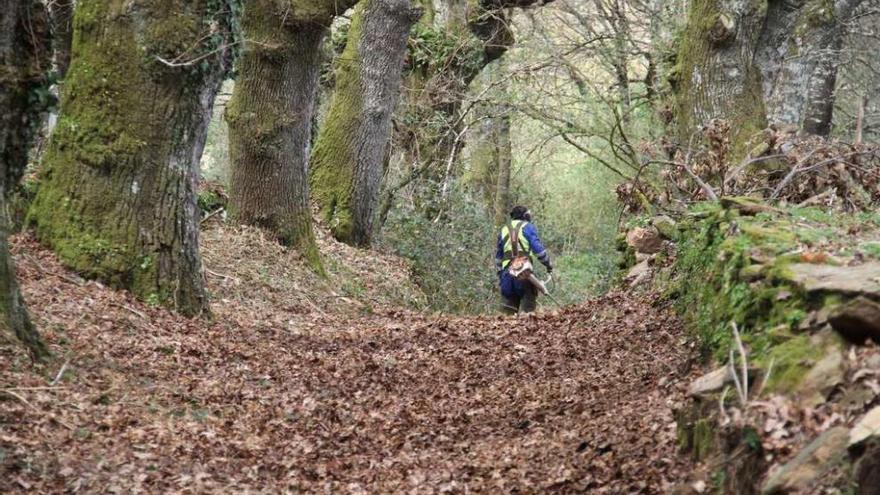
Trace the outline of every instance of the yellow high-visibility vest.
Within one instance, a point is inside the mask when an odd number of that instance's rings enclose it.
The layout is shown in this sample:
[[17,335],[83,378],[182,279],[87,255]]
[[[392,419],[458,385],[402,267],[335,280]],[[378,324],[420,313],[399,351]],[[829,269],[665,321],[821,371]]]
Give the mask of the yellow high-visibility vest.
[[531,249],[529,241],[523,234],[524,227],[529,223],[522,220],[515,220],[503,226],[501,230],[500,234],[504,242],[503,247],[503,253],[502,268],[506,269],[513,257],[513,246],[510,233],[511,227],[516,232],[518,241],[519,255],[531,257]]

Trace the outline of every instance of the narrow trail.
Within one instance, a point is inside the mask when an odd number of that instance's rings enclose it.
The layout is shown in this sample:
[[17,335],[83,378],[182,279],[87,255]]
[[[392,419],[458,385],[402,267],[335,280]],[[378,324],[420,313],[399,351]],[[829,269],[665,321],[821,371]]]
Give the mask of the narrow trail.
[[57,367],[40,374],[21,364],[21,356],[0,355],[0,378],[3,389],[14,383],[19,400],[6,394],[0,402],[0,491],[202,492],[275,491],[338,493],[547,493],[664,493],[688,472],[688,462],[676,454],[672,409],[682,398],[693,354],[674,315],[644,299],[616,292],[563,311],[519,319],[495,317],[462,318],[391,311],[356,319],[326,315],[276,314],[281,324],[241,325],[219,315],[212,324],[179,318],[93,284],[75,285],[24,271],[23,286],[50,341],[67,347],[75,372],[58,387],[45,386]]

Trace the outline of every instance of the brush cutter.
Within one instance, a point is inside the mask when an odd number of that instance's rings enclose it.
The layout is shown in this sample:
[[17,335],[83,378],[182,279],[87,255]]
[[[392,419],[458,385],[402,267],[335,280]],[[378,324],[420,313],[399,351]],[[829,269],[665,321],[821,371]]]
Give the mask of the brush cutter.
[[549,292],[547,285],[552,281],[552,275],[548,274],[548,278],[542,282],[534,273],[531,261],[526,257],[520,257],[512,260],[509,270],[510,274],[515,278],[519,280],[524,280],[529,282],[536,287],[539,292],[546,296],[557,305],[561,305]]

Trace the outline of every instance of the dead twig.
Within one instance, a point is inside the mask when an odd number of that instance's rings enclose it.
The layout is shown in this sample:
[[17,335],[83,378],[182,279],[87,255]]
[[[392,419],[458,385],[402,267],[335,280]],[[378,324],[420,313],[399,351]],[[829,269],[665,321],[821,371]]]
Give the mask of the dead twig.
[[220,207],[210,213],[203,218],[201,219],[200,223],[204,223],[211,218],[221,212],[225,210],[225,207]]
[[[739,350],[740,358],[742,358],[742,384],[743,398],[748,401],[749,395],[749,363],[746,357],[746,348],[742,345],[742,340],[739,335],[739,327],[737,327],[736,322],[732,321],[730,325],[733,329],[733,337],[736,341],[736,348]],[[742,403],[745,407],[745,402]]]
[[23,397],[17,393],[9,389],[3,389],[2,392],[10,396],[19,400],[28,407],[35,412],[39,414],[45,414],[52,420],[70,430],[75,430],[72,426],[60,419],[56,417],[51,413],[47,411],[43,411],[39,409],[28,401]]
[[70,362],[70,359],[67,359],[63,364],[53,380],[50,383],[50,387],[53,387],[58,384],[67,368]]
[[69,388],[65,386],[58,386],[50,385],[48,386],[21,387],[13,387],[1,389],[0,390],[4,391],[31,391],[54,390]]
[[735,359],[734,350],[731,348],[729,351],[729,360],[728,364],[729,370],[733,378],[738,397],[742,406],[745,406],[746,402],[746,397],[735,368]]
[[144,313],[126,305],[121,304],[117,303],[111,303],[111,306],[117,307],[125,310],[133,314],[142,318],[142,319],[149,320],[149,317]]
[[724,402],[726,394],[729,389],[729,386],[725,386],[720,395],[719,400],[719,405],[720,415],[723,417],[722,424],[730,424],[730,416],[727,414]]
[[220,278],[233,281],[238,284],[241,280],[233,276],[226,275],[221,273],[215,272],[211,270],[206,268],[205,270],[207,274]]
[[24,254],[23,257],[29,261],[40,274],[44,276],[48,275],[57,277],[69,282],[75,285],[80,286],[84,285],[85,281],[81,279],[74,278],[66,275],[54,272],[49,271],[42,267],[38,260],[28,254]]
[[775,358],[770,360],[770,362],[766,373],[763,378],[759,389],[755,395],[760,396],[764,389],[764,388],[769,381],[772,375],[773,369],[775,362]]

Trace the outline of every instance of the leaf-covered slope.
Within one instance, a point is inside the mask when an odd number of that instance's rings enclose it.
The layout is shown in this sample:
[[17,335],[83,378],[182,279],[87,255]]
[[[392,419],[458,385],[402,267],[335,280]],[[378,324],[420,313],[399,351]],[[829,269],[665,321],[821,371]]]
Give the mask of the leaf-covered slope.
[[[215,301],[215,321],[189,320],[89,282],[83,284],[32,243],[19,240],[23,288],[57,361],[44,368],[31,368],[23,354],[2,350],[0,380],[6,389],[0,395],[0,491],[131,490],[166,492],[185,488],[207,492],[271,491],[385,493],[416,492],[519,492],[664,493],[689,470],[676,454],[672,407],[681,402],[693,353],[672,311],[652,306],[652,301],[615,293],[574,308],[533,318],[460,318],[384,309],[357,317],[312,294],[311,303],[280,304],[287,289],[276,285],[283,271],[271,271],[266,282],[250,278],[251,264],[265,263],[226,243],[227,256],[241,256],[238,273],[221,268],[208,233],[206,255]],[[55,385],[48,385],[66,361],[67,366]]]

